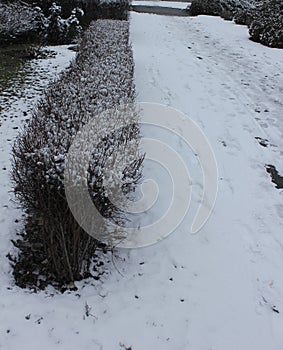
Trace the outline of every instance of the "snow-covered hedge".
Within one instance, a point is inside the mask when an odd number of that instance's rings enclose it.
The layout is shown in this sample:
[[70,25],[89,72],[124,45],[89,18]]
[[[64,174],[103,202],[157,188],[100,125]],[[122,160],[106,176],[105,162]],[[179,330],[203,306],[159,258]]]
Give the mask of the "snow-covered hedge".
[[259,42],[267,46],[272,47],[283,48],[283,0],[264,0],[260,1],[254,14],[253,20],[251,23],[249,31],[252,40]]
[[[15,143],[13,150],[13,177],[16,195],[29,214],[26,234],[23,241],[15,243],[22,249],[14,270],[17,283],[22,286],[42,286],[55,281],[60,285],[88,276],[91,262],[99,243],[85,233],[72,216],[66,201],[63,177],[66,154],[79,129],[99,113],[117,106],[133,102],[135,95],[133,79],[134,66],[132,52],[129,42],[129,25],[127,21],[99,20],[92,23],[84,36],[76,59],[67,71],[63,73],[58,81],[52,83],[37,107],[31,120]],[[105,159],[114,152],[121,142],[126,145],[132,139],[138,144],[139,128],[135,121],[117,134],[113,133],[117,120],[110,115],[109,119],[95,118],[98,130],[109,132],[108,140],[103,139],[95,149],[92,163],[89,168],[89,190],[95,204],[102,211],[103,215],[115,220],[115,207],[110,206],[102,184],[101,172]],[[126,187],[133,185],[139,180],[142,158],[136,154],[125,153],[126,161],[137,159],[128,170],[122,174]],[[38,278],[45,275],[44,282]]]
[[232,20],[237,13],[249,10],[253,6],[253,2],[248,0],[193,0],[190,7],[190,11],[191,15],[209,15],[220,16],[226,19]]

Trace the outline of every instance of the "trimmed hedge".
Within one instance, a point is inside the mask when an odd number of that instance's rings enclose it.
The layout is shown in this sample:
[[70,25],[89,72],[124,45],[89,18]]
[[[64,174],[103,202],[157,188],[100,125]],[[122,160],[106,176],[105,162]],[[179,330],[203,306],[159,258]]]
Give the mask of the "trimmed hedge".
[[[15,143],[13,150],[13,180],[15,184],[15,193],[22,205],[28,212],[27,232],[23,240],[14,243],[20,248],[20,254],[15,266],[14,272],[17,284],[23,287],[30,286],[43,287],[49,283],[60,286],[91,275],[90,266],[99,243],[83,231],[73,217],[67,204],[64,188],[64,161],[69,148],[79,129],[97,114],[120,105],[134,102],[135,93],[133,80],[134,66],[132,52],[129,42],[129,25],[128,21],[99,20],[91,24],[84,36],[77,57],[68,70],[63,73],[58,81],[51,84],[35,110],[33,117]],[[97,123],[99,129],[110,132],[108,139],[101,142],[94,151],[93,162],[89,169],[89,190],[95,204],[105,216],[115,220],[117,212],[114,207],[110,207],[101,180],[101,173],[93,170],[102,168],[106,158],[117,150],[119,142],[125,144],[134,139],[138,144],[139,130],[138,124],[134,123],[116,135],[112,133],[116,123],[115,118],[106,120],[98,118]],[[129,155],[125,152],[125,157],[138,159],[124,173],[125,186],[129,188],[139,181],[142,158],[137,153]],[[44,281],[38,277],[45,276]]]

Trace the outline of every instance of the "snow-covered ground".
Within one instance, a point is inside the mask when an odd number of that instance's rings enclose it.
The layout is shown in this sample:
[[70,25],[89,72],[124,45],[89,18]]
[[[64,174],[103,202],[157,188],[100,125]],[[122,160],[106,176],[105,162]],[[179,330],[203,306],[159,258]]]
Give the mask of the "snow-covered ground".
[[182,9],[186,9],[190,3],[188,2],[181,2],[173,1],[175,2],[165,1],[147,1],[137,0],[139,1],[134,1],[133,0],[132,5],[149,6],[167,7],[172,8]]
[[[136,84],[139,101],[156,102],[175,107],[197,122],[208,137],[216,156],[219,169],[219,190],[217,202],[211,218],[201,231],[194,235],[189,233],[191,215],[187,217],[177,230],[166,239],[150,247],[130,251],[124,250],[118,251],[113,258],[116,267],[101,281],[80,282],[78,291],[62,295],[52,290],[36,294],[15,288],[5,254],[12,248],[9,242],[18,224],[13,223],[21,212],[11,210],[7,170],[1,172],[2,202],[9,208],[1,208],[0,349],[86,349],[130,349],[195,350],[281,350],[283,343],[283,236],[283,191],[275,188],[264,168],[265,164],[274,164],[282,173],[283,145],[282,95],[283,79],[283,51],[267,48],[248,40],[247,28],[216,18],[205,17],[183,18],[131,13],[131,38],[134,49]],[[15,137],[14,123],[8,117],[1,127],[1,167],[8,167],[10,146],[5,139]],[[260,146],[255,136],[270,140],[267,147]],[[186,158],[181,142],[177,152]],[[193,178],[193,189],[200,187],[197,179]]]
[[[282,273],[283,259],[283,190],[276,190],[264,168],[265,164],[275,164],[282,173],[283,155],[283,102],[282,98],[283,78],[283,51],[266,48],[248,40],[247,28],[214,17],[182,18],[170,18],[133,13],[132,18],[132,37],[136,67],[136,82],[139,100],[166,104],[181,110],[200,125],[210,141],[217,159],[219,171],[219,188],[218,199],[211,219],[199,233],[193,236],[188,233],[190,224],[185,221],[178,230],[165,241],[151,248],[148,265],[159,266],[159,272],[148,276],[148,283],[154,290],[152,294],[159,295],[157,305],[148,305],[151,316],[157,324],[156,338],[151,340],[151,348],[186,349],[281,349],[283,345],[283,299],[283,277]],[[157,336],[162,337],[165,328],[170,339],[161,346]],[[269,139],[269,147],[263,148],[254,137]],[[183,297],[185,302],[177,306],[177,299]],[[178,153],[185,157],[184,150],[180,146]],[[138,343],[133,342],[133,348],[143,348]],[[171,285],[166,284],[170,276],[174,279]],[[173,273],[169,262],[177,268]],[[199,181],[193,178],[193,186]],[[147,293],[146,286],[142,293]]]

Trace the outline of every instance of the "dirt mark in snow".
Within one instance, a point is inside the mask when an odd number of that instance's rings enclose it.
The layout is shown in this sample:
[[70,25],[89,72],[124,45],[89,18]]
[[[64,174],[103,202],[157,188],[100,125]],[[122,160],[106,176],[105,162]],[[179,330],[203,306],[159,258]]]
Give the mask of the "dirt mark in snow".
[[266,165],[266,170],[270,175],[273,183],[276,184],[276,188],[279,189],[283,189],[283,176],[280,176],[279,173],[274,165]]

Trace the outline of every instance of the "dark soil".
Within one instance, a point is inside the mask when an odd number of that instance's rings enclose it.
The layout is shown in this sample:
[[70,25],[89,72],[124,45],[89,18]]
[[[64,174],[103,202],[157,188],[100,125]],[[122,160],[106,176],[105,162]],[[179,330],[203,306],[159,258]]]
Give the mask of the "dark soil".
[[269,140],[261,138],[262,137],[255,137],[255,138],[262,147],[268,147],[269,145]]
[[272,181],[276,186],[277,189],[283,189],[283,176],[280,176],[279,173],[274,165],[266,165],[265,167],[267,172],[270,174]]

